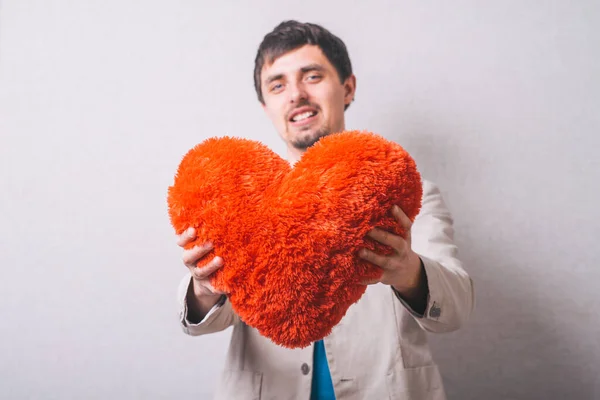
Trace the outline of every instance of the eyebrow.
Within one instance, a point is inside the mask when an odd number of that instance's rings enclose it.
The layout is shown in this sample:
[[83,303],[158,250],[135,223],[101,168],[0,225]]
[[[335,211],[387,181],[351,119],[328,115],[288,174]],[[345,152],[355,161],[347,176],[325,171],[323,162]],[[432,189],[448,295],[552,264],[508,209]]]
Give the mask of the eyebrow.
[[[315,71],[321,72],[325,71],[325,69],[322,65],[314,63],[315,64],[310,64],[300,68],[300,73],[304,74],[308,72]],[[282,74],[277,74],[275,75],[269,76],[265,81],[265,85],[268,85],[273,82],[281,79],[285,76]]]
[[303,74],[308,72],[315,71],[321,72],[325,71],[325,69],[322,65],[318,64],[311,64],[301,68],[301,71]]

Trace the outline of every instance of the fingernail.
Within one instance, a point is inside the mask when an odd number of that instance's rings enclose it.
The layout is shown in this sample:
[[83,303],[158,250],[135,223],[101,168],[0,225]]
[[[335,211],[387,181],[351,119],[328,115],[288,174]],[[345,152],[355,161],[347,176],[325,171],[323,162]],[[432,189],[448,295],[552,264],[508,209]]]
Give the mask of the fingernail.
[[194,236],[194,228],[191,227],[186,230],[186,232],[187,236],[192,237]]
[[223,259],[221,257],[217,256],[214,259],[215,264],[219,265],[219,266],[223,264]]
[[395,205],[394,206],[393,208],[394,212],[399,213],[400,209],[399,206]]

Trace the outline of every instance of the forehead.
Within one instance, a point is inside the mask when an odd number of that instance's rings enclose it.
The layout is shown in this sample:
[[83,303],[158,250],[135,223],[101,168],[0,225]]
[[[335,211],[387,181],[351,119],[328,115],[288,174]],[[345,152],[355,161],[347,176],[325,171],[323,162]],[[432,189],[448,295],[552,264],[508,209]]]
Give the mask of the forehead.
[[327,70],[333,70],[334,68],[322,51],[318,46],[312,45],[304,45],[304,46],[286,53],[279,57],[273,62],[271,64],[265,63],[261,71],[261,82],[265,82],[270,76],[277,75],[289,75],[298,73],[303,67],[316,64],[321,66]]

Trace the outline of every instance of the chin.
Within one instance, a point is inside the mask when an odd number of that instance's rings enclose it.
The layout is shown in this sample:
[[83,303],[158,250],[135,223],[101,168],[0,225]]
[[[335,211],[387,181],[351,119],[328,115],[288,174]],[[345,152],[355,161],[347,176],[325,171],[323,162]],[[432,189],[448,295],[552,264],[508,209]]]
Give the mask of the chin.
[[290,144],[294,147],[298,149],[303,150],[307,149],[316,143],[322,138],[329,135],[331,132],[328,130],[324,131],[318,130],[320,131],[312,132],[309,134],[302,134],[296,135],[291,141],[290,139]]

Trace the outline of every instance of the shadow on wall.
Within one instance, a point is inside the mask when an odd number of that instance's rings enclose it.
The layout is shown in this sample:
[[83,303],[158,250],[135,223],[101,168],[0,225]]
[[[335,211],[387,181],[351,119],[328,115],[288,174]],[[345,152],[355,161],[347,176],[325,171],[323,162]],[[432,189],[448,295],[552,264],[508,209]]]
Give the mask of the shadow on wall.
[[431,123],[411,121],[393,132],[405,132],[393,139],[400,143],[413,155],[424,177],[438,184],[455,219],[456,238],[461,259],[475,284],[476,307],[469,323],[457,332],[430,336],[434,357],[440,366],[449,399],[594,399],[594,382],[598,383],[591,364],[593,360],[582,347],[577,348],[558,321],[561,317],[544,302],[550,289],[541,287],[544,267],[547,263],[543,250],[529,239],[540,233],[533,230],[529,232],[509,215],[498,215],[505,212],[498,206],[507,199],[495,198],[494,183],[486,178],[487,171],[498,171],[503,165],[492,165],[486,158],[478,133],[467,134]]

